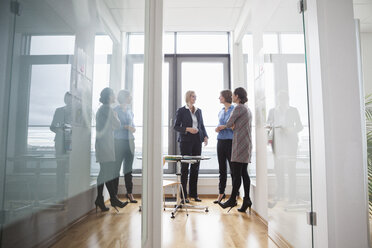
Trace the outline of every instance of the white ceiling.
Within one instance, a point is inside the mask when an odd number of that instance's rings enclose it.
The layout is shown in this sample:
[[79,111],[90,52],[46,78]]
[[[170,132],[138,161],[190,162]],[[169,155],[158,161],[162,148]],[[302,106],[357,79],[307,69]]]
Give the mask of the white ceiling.
[[372,32],[372,0],[354,0],[354,14],[355,18],[360,19],[360,24],[362,33],[363,32]]
[[[238,19],[241,13],[242,8],[247,0],[164,0],[164,25],[166,31],[229,31],[234,30]],[[130,32],[143,31],[144,23],[144,0],[105,0],[107,6],[110,10],[116,22],[121,30]],[[273,20],[268,28],[273,31],[282,29],[286,26],[287,31],[298,31],[302,28],[300,17],[297,21],[297,0],[284,0],[280,10],[276,12],[272,19]],[[354,0],[354,9],[355,17],[361,20],[361,26],[362,32],[372,32],[372,0]]]
[[[251,3],[253,0],[164,0],[164,23],[166,31],[231,31],[235,29],[238,20],[241,14],[245,2]],[[17,29],[27,32],[46,32],[51,33],[68,32],[76,26],[79,20],[84,20],[93,23],[95,14],[93,10],[83,6],[75,6],[77,2],[89,3],[91,0],[69,0],[65,1],[55,0],[22,0],[23,8],[21,17],[17,20]],[[145,0],[103,0],[117,25],[122,31],[129,32],[143,32],[144,26],[144,14]],[[288,31],[293,32],[302,30],[300,16],[295,8],[297,0],[282,0],[267,27],[266,31]],[[354,0],[354,13],[356,18],[360,19],[362,32],[372,32],[372,0]],[[79,11],[70,11],[75,9]]]
[[[164,25],[166,31],[230,31],[234,29],[242,8],[246,0],[164,0]],[[121,30],[128,31],[137,31],[144,28],[144,0],[129,0],[125,1],[121,0],[105,0],[107,5]]]

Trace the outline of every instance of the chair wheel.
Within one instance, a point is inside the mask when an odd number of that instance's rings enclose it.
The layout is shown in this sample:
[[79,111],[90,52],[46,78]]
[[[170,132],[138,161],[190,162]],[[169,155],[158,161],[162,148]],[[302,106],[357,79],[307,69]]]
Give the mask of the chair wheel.
[[141,206],[139,206],[139,212],[143,211],[142,210]]
[[208,207],[207,209],[206,207],[205,212],[209,212]]

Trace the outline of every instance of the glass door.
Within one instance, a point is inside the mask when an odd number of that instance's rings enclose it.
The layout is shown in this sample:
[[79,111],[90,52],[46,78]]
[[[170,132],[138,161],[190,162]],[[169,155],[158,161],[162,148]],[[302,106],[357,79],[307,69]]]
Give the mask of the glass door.
[[[1,51],[1,54],[9,54],[11,64],[8,68],[9,100],[6,117],[0,116],[1,121],[6,123],[6,139],[0,152],[6,156],[0,164],[1,172],[1,221],[2,227],[0,247],[30,247],[40,245],[94,208],[94,202],[102,203],[109,198],[107,192],[97,193],[97,173],[107,174],[107,167],[96,164],[95,137],[96,116],[100,119],[99,124],[107,123],[105,111],[112,111],[102,105],[108,103],[107,94],[100,95],[102,89],[106,87],[120,90],[124,75],[121,70],[125,56],[124,42],[120,36],[128,30],[118,28],[113,9],[114,4],[104,0],[81,2],[70,0],[53,1],[19,0],[17,1],[0,1],[0,15],[7,11],[21,9],[20,13],[14,16],[10,12],[8,27],[14,22],[14,26],[12,31],[2,33],[11,44],[8,52]],[[135,226],[125,239],[137,246],[141,239],[141,223],[127,218],[127,226]],[[108,143],[113,146],[100,147],[100,154],[113,154],[114,140],[110,139]],[[133,179],[133,194],[142,193],[142,184]],[[144,12],[144,1],[136,1],[136,13]],[[111,193],[122,195],[124,188],[121,184],[116,193],[114,187],[110,187]],[[136,76],[143,73],[142,67],[136,67]],[[126,5],[128,0],[118,0],[117,4]],[[126,21],[136,23],[137,19],[126,18]],[[102,179],[108,182],[112,180],[112,176]],[[103,140],[103,135],[97,135],[99,140]],[[96,115],[100,108],[103,114]],[[139,30],[142,22],[138,19]],[[2,31],[4,27],[2,21],[0,27]]]
[[303,14],[299,12],[298,6],[295,1],[282,0],[278,4],[269,22],[265,25],[261,34],[262,46],[256,58],[256,68],[260,68],[259,72],[255,71],[255,90],[257,99],[264,99],[264,105],[259,105],[259,110],[266,114],[260,117],[256,114],[256,126],[264,128],[267,139],[266,147],[267,161],[268,211],[269,235],[276,237],[281,237],[279,243],[285,243],[295,247],[313,247],[312,225],[308,222],[307,215],[312,212],[311,159],[309,112],[306,61],[305,38],[303,20]]

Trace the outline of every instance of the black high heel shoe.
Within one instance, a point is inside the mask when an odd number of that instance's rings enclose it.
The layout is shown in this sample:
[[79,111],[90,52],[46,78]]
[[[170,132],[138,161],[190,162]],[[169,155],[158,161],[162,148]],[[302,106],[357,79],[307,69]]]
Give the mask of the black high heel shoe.
[[[128,199],[130,203],[137,203],[138,201],[134,199],[133,195],[132,194],[126,194],[126,196]],[[129,195],[133,196],[131,197],[129,197]]]
[[105,206],[103,196],[99,197],[98,197],[98,195],[95,201],[96,211],[97,214],[97,208],[99,207],[102,212],[110,211],[108,210],[110,209]]
[[215,204],[219,203],[220,202],[224,199],[225,199],[226,195],[224,193],[222,197],[219,201],[218,199],[212,202]]
[[224,209],[228,207],[230,207],[230,209],[226,212],[228,213],[233,207],[237,206],[237,203],[235,199],[230,198],[229,200],[224,203],[218,202],[219,206],[223,208]]
[[238,209],[239,212],[246,212],[247,208],[249,208],[249,214],[251,214],[251,209],[252,203],[250,199],[251,198],[244,198],[243,203],[241,207],[241,208]]
[[122,208],[123,208],[129,203],[127,202],[121,202],[118,198],[114,197],[116,198],[111,198],[110,200],[112,208],[113,206],[118,213],[119,211],[117,208],[117,207]]

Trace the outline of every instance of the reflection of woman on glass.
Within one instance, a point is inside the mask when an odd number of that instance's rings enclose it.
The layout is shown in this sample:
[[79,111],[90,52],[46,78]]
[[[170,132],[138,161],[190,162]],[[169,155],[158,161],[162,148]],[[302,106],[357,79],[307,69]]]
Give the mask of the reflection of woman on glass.
[[[231,151],[232,145],[233,133],[232,129],[228,128],[224,129],[221,129],[221,126],[225,125],[230,117],[232,110],[233,112],[234,106],[230,103],[232,103],[232,91],[228,90],[221,91],[219,99],[220,103],[224,104],[224,108],[220,111],[218,115],[219,119],[219,123],[217,128],[215,129],[218,133],[217,140],[218,140],[217,145],[217,152],[219,167],[219,194],[218,198],[213,202],[216,203],[221,202],[221,200],[225,198],[225,192],[227,177],[227,165],[226,161],[228,161],[231,172]],[[231,174],[232,178],[234,176]]]
[[120,129],[115,130],[115,145],[116,167],[115,190],[116,194],[118,193],[118,189],[120,172],[121,166],[123,162],[123,171],[125,184],[127,192],[127,197],[131,203],[137,203],[133,196],[132,191],[133,186],[132,179],[132,168],[134,156],[134,138],[133,134],[136,130],[134,125],[133,120],[134,115],[131,109],[132,97],[130,92],[126,90],[121,90],[118,94],[117,99],[120,105],[114,109],[117,114],[120,121]]
[[225,128],[230,128],[234,127],[233,136],[231,160],[231,165],[233,177],[233,186],[230,198],[224,203],[218,203],[223,208],[231,207],[230,209],[237,205],[236,198],[241,184],[241,180],[243,177],[244,191],[244,198],[242,206],[238,211],[245,212],[247,208],[251,208],[252,203],[249,196],[250,184],[250,180],[247,169],[248,165],[251,161],[252,142],[251,139],[251,125],[252,117],[251,112],[248,107],[244,104],[248,101],[247,96],[247,91],[243,88],[240,87],[235,89],[232,98],[233,102],[237,104],[225,126],[220,126],[221,130]]
[[103,196],[103,184],[105,184],[109,192],[111,205],[118,211],[116,207],[124,208],[129,202],[121,202],[117,197],[115,189],[115,173],[116,169],[115,158],[114,135],[114,130],[119,129],[120,127],[120,122],[116,112],[114,112],[110,105],[115,102],[115,96],[113,90],[110,88],[104,88],[101,92],[99,101],[103,104],[98,110],[96,116],[96,142],[95,146],[96,152],[96,158],[100,165],[100,170],[97,179],[97,198],[95,202],[96,210],[98,206],[102,211],[108,211],[109,209],[105,207]]
[[303,130],[303,126],[297,108],[289,106],[289,97],[287,92],[283,91],[279,91],[277,95],[277,106],[269,111],[268,120],[267,119],[268,125],[272,130],[272,145],[274,156],[274,162],[277,185],[276,200],[280,200],[284,198],[285,192],[285,172],[287,169],[289,184],[289,201],[293,202],[296,198],[296,160],[298,145],[298,133]]
[[[194,106],[196,99],[196,95],[194,91],[187,91],[185,97],[186,105],[178,109],[176,113],[176,118],[174,126],[175,131],[179,132],[178,142],[180,142],[181,155],[190,155],[197,156],[201,155],[202,141],[206,146],[208,143],[208,136],[203,123],[202,111]],[[190,172],[189,193],[190,197],[194,198],[194,200],[200,202],[197,192],[197,185],[199,168],[200,162],[191,164]],[[187,197],[187,192],[186,188],[188,179],[189,169],[189,164],[185,163],[182,163],[181,168],[181,181],[185,197]],[[185,202],[188,202],[187,198]]]

